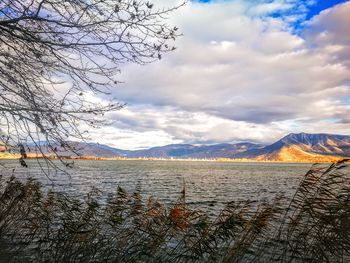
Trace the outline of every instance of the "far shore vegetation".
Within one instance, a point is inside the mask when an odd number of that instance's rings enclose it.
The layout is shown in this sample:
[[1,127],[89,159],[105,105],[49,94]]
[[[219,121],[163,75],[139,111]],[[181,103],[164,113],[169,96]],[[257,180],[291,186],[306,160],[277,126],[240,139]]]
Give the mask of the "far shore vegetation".
[[[79,155],[70,156],[44,155],[40,154],[28,153],[26,159],[31,159],[68,160],[92,160],[96,161],[100,160],[109,161],[169,161],[185,161],[220,162],[254,162],[277,163],[332,163],[340,161],[344,159],[344,157],[332,156],[319,156],[308,159],[303,159],[295,160],[297,159],[285,160],[271,160],[257,159],[235,158],[164,158],[142,157],[137,158],[119,157],[110,157],[88,156],[77,156]],[[0,152],[0,160],[19,160],[22,158],[21,154],[4,152]]]

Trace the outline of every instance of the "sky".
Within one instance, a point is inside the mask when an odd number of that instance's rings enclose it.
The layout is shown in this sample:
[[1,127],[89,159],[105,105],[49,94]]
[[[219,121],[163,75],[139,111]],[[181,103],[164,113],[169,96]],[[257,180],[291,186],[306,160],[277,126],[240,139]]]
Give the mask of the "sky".
[[[123,66],[120,78],[123,83],[112,92],[112,96],[128,104],[126,108],[106,115],[109,125],[90,131],[91,141],[105,144],[122,149],[139,149],[176,143],[204,144],[246,142],[270,143],[291,132],[350,134],[350,1],[316,0],[205,0],[191,1],[170,16],[168,22],[177,26],[183,34],[175,43],[177,50],[164,56],[163,60],[144,66],[129,64]],[[176,5],[179,0],[153,0],[156,7],[160,8]]]

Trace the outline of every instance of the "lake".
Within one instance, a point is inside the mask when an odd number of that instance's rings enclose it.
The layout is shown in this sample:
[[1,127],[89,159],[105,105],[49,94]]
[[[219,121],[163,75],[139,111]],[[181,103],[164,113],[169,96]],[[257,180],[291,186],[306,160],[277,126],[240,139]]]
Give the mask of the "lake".
[[130,193],[138,186],[146,197],[152,195],[167,204],[178,199],[185,182],[186,188],[186,201],[192,206],[214,213],[219,209],[223,208],[228,201],[249,200],[257,202],[270,201],[280,192],[284,193],[287,197],[291,197],[303,176],[310,168],[312,164],[272,163],[252,163],[176,161],[101,161],[75,160],[73,168],[67,168],[68,175],[62,171],[51,171],[49,175],[45,174],[47,170],[42,171],[37,160],[27,160],[29,168],[21,168],[17,160],[0,160],[1,175],[9,176],[14,168],[14,175],[21,179],[32,177],[40,181],[46,190],[50,189],[80,198],[87,194],[94,187],[100,189],[103,200],[111,193],[115,193],[118,184]]

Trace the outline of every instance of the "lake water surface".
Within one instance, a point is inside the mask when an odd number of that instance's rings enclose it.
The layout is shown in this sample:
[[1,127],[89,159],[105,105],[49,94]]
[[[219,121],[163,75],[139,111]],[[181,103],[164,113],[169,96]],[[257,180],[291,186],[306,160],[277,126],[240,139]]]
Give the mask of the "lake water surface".
[[78,160],[74,162],[74,167],[67,169],[69,175],[61,171],[51,172],[48,176],[41,170],[37,161],[33,160],[28,161],[28,168],[21,168],[17,160],[0,160],[1,175],[8,177],[13,169],[16,177],[23,179],[31,177],[35,178],[43,184],[46,190],[50,189],[81,198],[95,187],[101,190],[102,198],[106,198],[111,193],[115,193],[118,185],[131,192],[137,187],[141,187],[141,192],[146,196],[153,195],[165,203],[169,203],[179,198],[184,182],[186,186],[186,199],[188,203],[204,210],[208,209],[212,212],[223,207],[228,201],[248,200],[260,202],[265,201],[271,201],[278,193],[282,192],[288,197],[292,196],[303,175],[307,172],[311,165],[307,164],[273,163],[243,163],[168,161],[96,161]]

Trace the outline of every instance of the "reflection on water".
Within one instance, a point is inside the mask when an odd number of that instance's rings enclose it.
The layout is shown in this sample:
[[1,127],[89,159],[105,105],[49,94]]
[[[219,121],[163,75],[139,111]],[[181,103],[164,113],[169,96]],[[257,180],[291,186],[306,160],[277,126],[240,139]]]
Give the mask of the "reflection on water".
[[141,192],[147,196],[152,195],[167,203],[176,200],[180,195],[184,180],[186,185],[186,198],[187,202],[197,207],[204,209],[210,208],[211,211],[220,209],[229,201],[238,200],[267,201],[273,199],[277,193],[282,192],[287,196],[291,196],[296,188],[301,178],[311,166],[310,164],[253,163],[192,162],[170,161],[93,161],[81,160],[75,161],[74,168],[67,169],[69,176],[61,171],[51,172],[49,176],[51,180],[39,169],[39,165],[36,160],[28,161],[29,168],[21,168],[16,160],[0,160],[0,166],[2,176],[9,176],[14,167],[16,177],[23,179],[30,177],[36,178],[48,189],[63,192],[76,197],[81,197],[95,187],[101,190],[103,199],[110,193],[114,193],[118,185],[130,192],[137,186],[141,187]]

